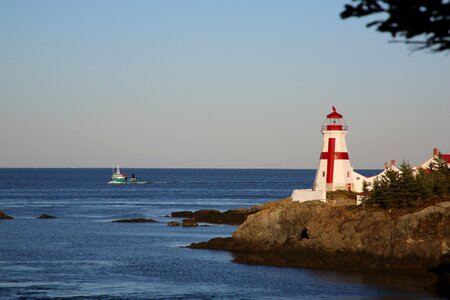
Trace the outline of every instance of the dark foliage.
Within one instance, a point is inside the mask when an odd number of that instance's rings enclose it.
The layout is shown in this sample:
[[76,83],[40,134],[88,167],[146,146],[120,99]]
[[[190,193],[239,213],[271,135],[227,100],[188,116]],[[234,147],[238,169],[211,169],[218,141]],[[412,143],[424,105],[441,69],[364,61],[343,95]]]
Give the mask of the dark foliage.
[[356,4],[347,4],[341,14],[341,18],[345,19],[352,17],[365,17],[371,15],[383,16],[386,18],[381,18],[368,23],[367,27],[375,26],[378,31],[390,33],[394,37],[396,42],[402,42],[413,45],[415,50],[429,49],[434,52],[445,51],[450,51],[450,1],[445,0],[361,0],[352,0]]
[[404,162],[401,164],[399,172],[392,169],[387,170],[380,178],[373,183],[373,188],[369,195],[365,203],[370,204],[376,204],[382,207],[388,208],[395,207],[409,207],[418,205],[432,198],[441,198],[450,196],[450,171],[445,161],[439,153],[430,164],[429,168],[425,170],[419,170],[417,175],[408,163]]

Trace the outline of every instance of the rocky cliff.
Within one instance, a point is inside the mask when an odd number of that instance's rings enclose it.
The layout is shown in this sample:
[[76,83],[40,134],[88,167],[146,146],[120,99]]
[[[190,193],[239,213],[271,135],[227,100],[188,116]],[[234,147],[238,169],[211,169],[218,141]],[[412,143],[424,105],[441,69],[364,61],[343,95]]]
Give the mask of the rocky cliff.
[[417,208],[389,210],[351,206],[333,206],[317,201],[299,203],[285,199],[266,206],[247,217],[246,221],[240,225],[230,238],[217,238],[205,243],[191,244],[191,248],[221,249],[234,251],[236,262],[277,265],[281,266],[359,269],[371,270],[380,269],[407,271],[422,271],[437,267],[447,260],[450,253],[450,201],[437,203]]

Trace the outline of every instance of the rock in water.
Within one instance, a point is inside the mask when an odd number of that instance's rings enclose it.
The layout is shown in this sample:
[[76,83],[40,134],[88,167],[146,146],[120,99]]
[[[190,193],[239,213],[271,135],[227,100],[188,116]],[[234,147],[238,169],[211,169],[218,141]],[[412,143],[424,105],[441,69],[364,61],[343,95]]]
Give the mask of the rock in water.
[[56,217],[51,215],[45,214],[40,215],[38,218],[41,219],[56,219]]
[[172,221],[170,222],[169,223],[168,221],[167,226],[180,226],[180,222]]
[[133,219],[125,219],[115,220],[111,222],[128,223],[151,223],[158,222],[152,219],[139,218],[135,218]]
[[170,217],[175,218],[192,218],[194,213],[191,211],[180,211],[176,212],[172,212],[170,216]]
[[6,220],[10,219],[14,219],[13,217],[8,215],[2,211],[0,211],[0,219],[4,219]]
[[186,220],[183,220],[181,226],[186,227],[197,227],[198,225],[198,223],[194,221],[188,219],[184,219]]
[[240,225],[246,220],[247,216],[255,213],[260,210],[264,206],[257,206],[257,207],[237,209],[230,210],[223,212],[216,210],[199,210],[194,212],[186,211],[172,212],[170,217],[177,218],[182,218],[191,219],[192,221],[206,223],[220,224],[233,225]]
[[219,238],[214,238],[210,240],[207,242],[194,243],[190,245],[189,244],[189,248],[198,249],[220,250],[228,250],[233,251],[237,250],[237,245],[233,245],[233,240],[231,237],[225,238],[217,237]]

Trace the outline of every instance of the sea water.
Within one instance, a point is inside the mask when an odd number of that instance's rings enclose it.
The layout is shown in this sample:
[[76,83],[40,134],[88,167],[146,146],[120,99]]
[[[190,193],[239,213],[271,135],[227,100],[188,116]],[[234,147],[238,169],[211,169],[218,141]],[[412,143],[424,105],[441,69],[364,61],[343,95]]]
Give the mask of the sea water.
[[[184,210],[215,209],[223,211],[234,208],[247,207],[290,196],[292,189],[311,187],[316,170],[155,169],[126,169],[129,176],[133,173],[141,180],[147,180],[149,184],[108,185],[112,171],[108,169],[0,169],[0,209],[16,219],[0,221],[0,299],[47,299],[51,298],[90,299],[321,299],[423,299],[434,297],[422,291],[424,285],[410,277],[342,273],[296,268],[284,268],[233,263],[233,255],[225,251],[194,250],[182,247],[191,243],[205,241],[211,238],[231,236],[236,226],[213,225],[190,228],[168,226],[170,212]],[[112,223],[113,220],[126,218],[154,218],[158,223]],[[37,219],[43,213],[54,215],[58,219]]]

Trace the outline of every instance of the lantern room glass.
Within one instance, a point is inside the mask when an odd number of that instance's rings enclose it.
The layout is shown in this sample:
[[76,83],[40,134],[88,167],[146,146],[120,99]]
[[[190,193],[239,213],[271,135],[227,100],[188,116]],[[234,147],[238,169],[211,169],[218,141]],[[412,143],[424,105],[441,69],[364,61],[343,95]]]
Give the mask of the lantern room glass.
[[343,130],[347,131],[348,130],[348,126],[344,118],[326,118],[324,122],[322,124],[322,130]]

